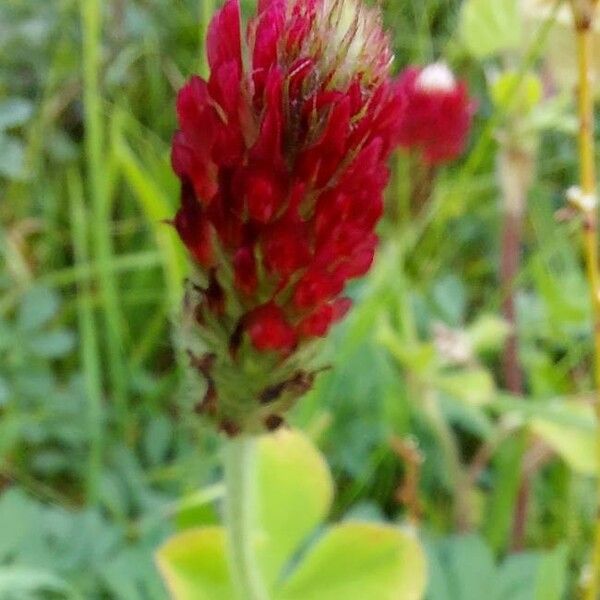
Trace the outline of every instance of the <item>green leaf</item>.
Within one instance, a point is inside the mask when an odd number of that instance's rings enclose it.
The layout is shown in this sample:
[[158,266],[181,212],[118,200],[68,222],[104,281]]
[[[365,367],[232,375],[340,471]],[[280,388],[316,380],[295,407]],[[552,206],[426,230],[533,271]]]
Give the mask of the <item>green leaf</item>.
[[60,598],[68,598],[75,597],[66,582],[52,573],[43,570],[30,568],[14,567],[0,567],[0,597],[5,598],[15,598],[32,593],[54,592],[56,594],[60,594]]
[[535,592],[536,576],[539,570],[539,566],[541,562],[540,557],[531,553],[509,555],[502,564],[498,571],[494,588],[494,595],[493,600],[533,600]]
[[259,515],[258,520],[261,529],[260,558],[267,581],[274,582],[297,548],[325,518],[330,508],[333,497],[333,482],[325,460],[308,438],[299,432],[283,429],[273,434],[263,436],[259,441],[257,470]]
[[146,426],[143,440],[145,456],[152,465],[160,465],[161,461],[166,462],[166,457],[173,438],[173,429],[169,420],[163,415],[159,414],[150,419]]
[[28,346],[32,353],[41,358],[58,358],[66,355],[73,349],[75,342],[75,338],[73,333],[67,330],[57,330],[45,333],[40,333],[28,341]]
[[521,42],[522,29],[517,0],[467,0],[463,6],[460,27],[462,39],[468,51],[476,58],[481,59],[519,47]]
[[491,549],[479,535],[455,536],[428,544],[428,562],[430,569],[429,585],[427,591],[427,600],[479,600],[484,597],[493,600],[559,600],[563,597],[565,585],[565,570],[567,566],[568,558],[566,547],[562,545],[547,553],[531,552],[510,555],[498,566],[494,561]]
[[[258,439],[256,462],[256,532],[255,545],[259,565],[273,600],[349,600],[366,598],[412,600],[421,598],[425,583],[425,560],[418,541],[395,527],[374,523],[346,522],[329,530],[298,559],[298,568],[286,579],[292,561],[324,518],[331,506],[333,487],[331,476],[325,460],[308,438],[299,432],[281,430]],[[157,562],[173,598],[180,600],[230,600],[235,597],[227,564],[224,527],[208,527],[188,530],[174,537],[158,551]]]
[[562,94],[545,100],[533,111],[528,120],[528,127],[534,131],[540,131],[551,130],[571,135],[575,135],[578,129],[578,118],[572,113],[571,98],[566,94]]
[[20,307],[17,319],[18,328],[22,331],[29,332],[39,329],[48,323],[58,312],[60,305],[60,299],[54,290],[49,288],[41,287],[35,287],[26,294]]
[[25,151],[22,141],[12,136],[4,135],[0,133],[0,176],[4,176],[10,179],[20,180],[25,178]]
[[555,548],[554,550],[543,555],[537,576],[535,590],[535,600],[561,600],[564,596],[568,574],[569,550],[567,544],[562,544]]
[[4,378],[0,376],[0,408],[2,408],[8,401],[10,394],[10,390],[8,384]]
[[437,281],[433,290],[433,298],[437,307],[445,322],[453,326],[459,326],[464,318],[466,307],[466,291],[463,283],[456,275],[447,275]]
[[[527,436],[520,431],[499,445],[495,452],[492,462],[495,478],[495,485],[490,491],[487,503],[486,515],[483,530],[489,544],[496,553],[504,551],[508,544],[512,530],[514,515],[514,508],[521,480],[521,467]],[[519,400],[522,404],[524,400]]]
[[332,528],[320,538],[299,565],[296,571],[285,583],[280,592],[275,595],[275,600],[365,600],[369,599],[404,600],[417,600],[421,598],[425,589],[426,571],[425,559],[418,542],[409,535],[396,528],[372,523],[345,523]]
[[469,535],[467,536],[457,537],[452,540],[450,554],[448,558],[448,568],[450,576],[451,588],[456,591],[452,598],[463,600],[479,600],[484,597],[489,590],[494,577],[495,567],[492,554],[489,548],[479,536]]
[[407,343],[398,336],[389,323],[381,321],[378,328],[377,335],[377,342],[387,349],[398,362],[404,367],[424,377],[430,375],[436,368],[436,361],[437,355],[435,346],[431,343]]
[[533,73],[527,73],[523,76],[515,71],[506,71],[498,76],[491,86],[490,90],[491,98],[496,106],[505,111],[509,109],[513,113],[522,116],[529,114],[541,101],[543,97],[543,86],[539,77]]
[[493,351],[497,351],[502,348],[505,340],[510,331],[510,327],[508,323],[500,317],[489,314],[483,314],[475,322],[468,327],[467,334],[476,353]]
[[0,320],[0,352],[4,351],[12,346],[14,342],[14,331],[11,323],[11,327],[5,321]]
[[495,386],[494,381],[489,371],[483,368],[476,368],[472,369],[458,371],[441,375],[436,382],[439,389],[445,392],[453,397],[470,405],[478,406],[486,404],[492,400],[495,392]]
[[[529,426],[532,431],[539,436],[556,452],[563,458],[571,468],[584,475],[594,476],[597,472],[596,436],[595,432],[593,411],[590,406],[570,404],[561,404],[548,418],[538,417],[532,419]],[[572,420],[577,417],[585,420],[589,423],[589,427],[580,427],[574,424]],[[556,410],[565,416],[564,421],[558,420]]]
[[172,596],[178,600],[232,600],[235,596],[227,565],[225,533],[221,527],[207,527],[205,528],[188,530],[174,536],[159,549],[156,558],[159,569]]
[[6,99],[0,102],[0,131],[8,129],[8,128],[20,126],[27,122],[33,113],[33,106],[31,102],[23,98],[14,97]]
[[179,530],[183,530],[201,526],[213,525],[217,523],[218,519],[215,501],[223,497],[225,490],[224,486],[221,483],[205,488],[183,497],[176,505],[174,510],[176,525]]

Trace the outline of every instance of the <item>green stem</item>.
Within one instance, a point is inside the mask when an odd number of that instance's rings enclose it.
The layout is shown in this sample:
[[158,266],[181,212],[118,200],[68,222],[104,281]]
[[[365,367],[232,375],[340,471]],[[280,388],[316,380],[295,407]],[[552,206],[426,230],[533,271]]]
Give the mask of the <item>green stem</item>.
[[225,447],[224,465],[225,469],[225,518],[229,542],[230,564],[240,600],[268,600],[269,597],[257,563],[254,540],[256,535],[256,489],[255,464],[257,437],[243,435],[236,438],[228,440]]
[[461,532],[468,532],[471,528],[471,523],[468,497],[468,479],[464,470],[457,441],[451,428],[446,421],[439,405],[439,400],[435,391],[423,384],[421,397],[424,401],[425,414],[441,448],[450,479],[454,494],[453,517],[456,528]]
[[[467,531],[470,527],[469,508],[467,495],[469,491],[468,484],[468,479],[464,470],[458,445],[452,430],[445,420],[440,408],[436,391],[427,380],[423,379],[419,374],[409,371],[407,380],[412,398],[422,398],[425,410],[425,416],[442,449],[454,493],[454,501],[453,514],[455,524],[460,531]],[[410,346],[415,346],[418,342],[418,334],[410,301],[410,285],[406,272],[406,249],[402,247],[399,257],[399,268],[397,274],[398,285],[400,289],[399,298],[399,314],[402,325],[403,340]]]

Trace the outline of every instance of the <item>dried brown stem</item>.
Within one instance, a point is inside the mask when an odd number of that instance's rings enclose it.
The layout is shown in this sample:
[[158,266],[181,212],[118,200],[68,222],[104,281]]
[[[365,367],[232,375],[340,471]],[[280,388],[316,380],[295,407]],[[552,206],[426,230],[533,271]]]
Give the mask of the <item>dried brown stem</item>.
[[[510,332],[505,344],[502,360],[502,369],[505,386],[514,395],[523,395],[523,377],[519,357],[519,349],[515,300],[515,283],[520,267],[523,221],[528,191],[533,177],[534,167],[534,153],[526,147],[519,147],[505,142],[499,157],[498,171],[503,197],[504,220],[502,236],[501,251],[500,281],[503,294],[503,303],[502,308],[504,317],[510,326]],[[513,549],[522,549],[524,542],[530,492],[528,479],[522,478],[519,488],[513,522],[512,543]]]
[[390,439],[390,445],[395,454],[402,460],[405,467],[405,474],[402,482],[396,492],[396,498],[399,503],[406,507],[409,521],[416,526],[420,522],[422,514],[422,504],[419,497],[419,489],[423,457],[415,443],[412,439],[403,439],[395,436]]

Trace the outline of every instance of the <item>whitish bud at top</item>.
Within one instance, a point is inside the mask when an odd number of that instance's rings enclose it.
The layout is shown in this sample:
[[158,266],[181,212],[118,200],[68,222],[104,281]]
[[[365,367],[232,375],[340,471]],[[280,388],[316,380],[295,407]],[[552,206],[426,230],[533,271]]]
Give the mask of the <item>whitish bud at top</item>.
[[380,10],[368,7],[356,0],[322,0],[316,4],[312,30],[307,40],[314,52],[318,66],[324,78],[330,78],[333,86],[340,86],[348,83],[357,76],[361,76],[365,84],[376,83],[388,75],[393,56],[391,51],[388,37],[383,30]]
[[421,71],[416,81],[416,87],[423,92],[452,92],[456,86],[456,80],[452,72],[446,64],[441,62],[437,62],[427,66]]

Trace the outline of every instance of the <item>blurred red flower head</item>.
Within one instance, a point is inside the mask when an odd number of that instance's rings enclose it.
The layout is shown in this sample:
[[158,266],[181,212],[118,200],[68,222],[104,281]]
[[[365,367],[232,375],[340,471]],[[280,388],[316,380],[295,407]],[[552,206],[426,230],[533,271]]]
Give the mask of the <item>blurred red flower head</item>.
[[470,98],[465,83],[457,81],[448,67],[443,63],[433,63],[423,68],[409,67],[400,75],[399,86],[406,100],[406,109],[402,113],[399,125],[399,143],[407,149],[414,149],[421,153],[424,161],[429,164],[434,165],[450,161],[456,158],[464,151],[476,106],[475,102]]

